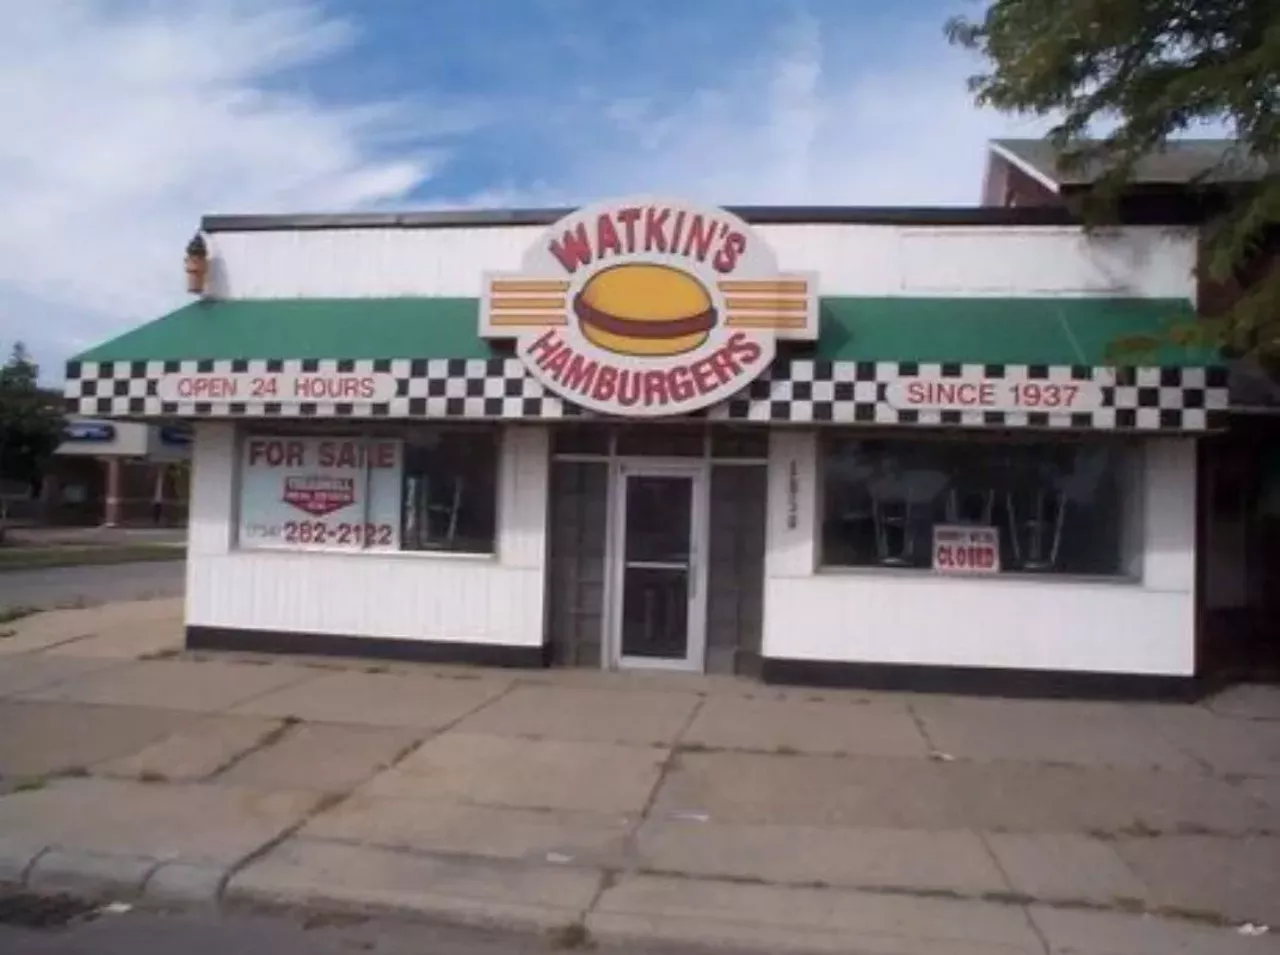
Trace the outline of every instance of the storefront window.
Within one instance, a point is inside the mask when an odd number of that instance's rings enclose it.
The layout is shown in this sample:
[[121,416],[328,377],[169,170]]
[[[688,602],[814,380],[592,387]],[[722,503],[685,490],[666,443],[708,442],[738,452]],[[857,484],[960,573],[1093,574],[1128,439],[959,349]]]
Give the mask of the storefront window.
[[402,549],[487,553],[493,551],[496,534],[496,512],[498,449],[495,430],[426,431],[405,443],[402,521]]
[[242,547],[386,552],[402,550],[492,553],[495,545],[498,442],[495,429],[447,429],[415,428],[398,435],[250,434],[243,440],[240,459],[239,542]]
[[967,574],[1057,574],[1128,577],[1136,572],[1137,454],[1130,446],[1099,442],[1023,442],[980,440],[847,439],[831,437],[823,443],[823,484],[822,563],[832,567],[884,567]]

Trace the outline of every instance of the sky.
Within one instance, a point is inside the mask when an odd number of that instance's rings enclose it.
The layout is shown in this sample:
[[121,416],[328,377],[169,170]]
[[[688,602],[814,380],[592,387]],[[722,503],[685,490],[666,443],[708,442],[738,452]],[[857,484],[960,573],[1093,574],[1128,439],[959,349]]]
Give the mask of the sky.
[[181,252],[204,214],[349,211],[363,209],[571,205],[631,193],[662,193],[711,204],[946,205],[978,203],[987,139],[1003,135],[1036,135],[1043,127],[974,108],[964,80],[982,64],[946,43],[942,25],[952,13],[981,14],[980,0],[0,0],[0,310],[0,349],[23,340],[50,382],[60,381],[68,357],[186,302]]

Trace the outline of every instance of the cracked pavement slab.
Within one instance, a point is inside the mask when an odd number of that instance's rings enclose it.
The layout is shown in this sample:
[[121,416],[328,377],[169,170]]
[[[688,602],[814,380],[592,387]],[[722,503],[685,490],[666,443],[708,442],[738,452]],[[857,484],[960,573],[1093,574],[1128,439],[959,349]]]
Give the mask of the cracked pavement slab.
[[772,948],[803,945],[846,952],[851,932],[873,951],[1106,953],[1110,935],[1139,951],[1264,951],[1276,937],[1244,938],[1234,930],[1243,921],[1280,922],[1275,902],[1280,803],[1272,759],[1280,747],[1273,692],[1264,689],[1190,706],[987,700],[771,689],[725,679],[551,671],[533,673],[209,655],[133,663],[111,658],[128,640],[65,636],[90,618],[42,625],[52,648],[0,655],[1,717],[0,876],[49,883],[143,884],[143,899],[215,898],[270,897],[311,904],[388,906],[427,915],[565,928],[599,938],[651,937]]

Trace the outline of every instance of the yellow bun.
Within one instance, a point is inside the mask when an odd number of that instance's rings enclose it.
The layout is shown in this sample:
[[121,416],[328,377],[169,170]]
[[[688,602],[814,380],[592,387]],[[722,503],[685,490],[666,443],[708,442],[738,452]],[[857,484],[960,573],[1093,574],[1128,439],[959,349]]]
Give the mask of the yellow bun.
[[[666,356],[679,354],[696,348],[707,339],[709,330],[697,330],[674,336],[662,336],[661,327],[664,323],[682,322],[710,311],[713,307],[711,297],[701,283],[688,273],[663,265],[639,263],[612,267],[595,274],[582,289],[578,299],[587,308],[579,312],[581,329],[586,338],[599,347],[619,354],[641,356]],[[599,327],[592,322],[586,310],[617,320],[653,325],[651,333],[633,335]]]
[[628,264],[602,270],[591,278],[581,292],[584,301],[595,309],[621,319],[658,322],[686,318],[700,313],[711,307],[711,299],[699,281],[688,273],[666,266],[651,264]]

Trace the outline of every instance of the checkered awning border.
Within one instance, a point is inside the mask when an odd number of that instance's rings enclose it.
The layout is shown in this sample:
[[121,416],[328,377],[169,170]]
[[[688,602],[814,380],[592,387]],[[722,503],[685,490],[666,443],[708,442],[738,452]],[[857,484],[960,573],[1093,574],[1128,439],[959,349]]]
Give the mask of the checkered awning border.
[[[715,420],[769,423],[822,423],[899,426],[940,426],[1179,432],[1223,428],[1228,399],[1225,368],[1098,367],[1046,365],[856,362],[778,358],[768,372],[732,398],[698,415]],[[537,420],[591,417],[591,413],[551,393],[514,358],[485,359],[243,360],[88,362],[68,364],[66,391],[70,412],[84,416],[126,418],[297,418],[398,419],[447,418]],[[382,403],[281,402],[258,404],[227,402],[163,402],[157,394],[158,380],[168,373],[231,373],[317,373],[392,374],[397,380],[397,396]],[[884,400],[888,382],[919,376],[976,380],[991,379],[1058,382],[1089,381],[1102,386],[1103,407],[1080,413],[900,410]]]

